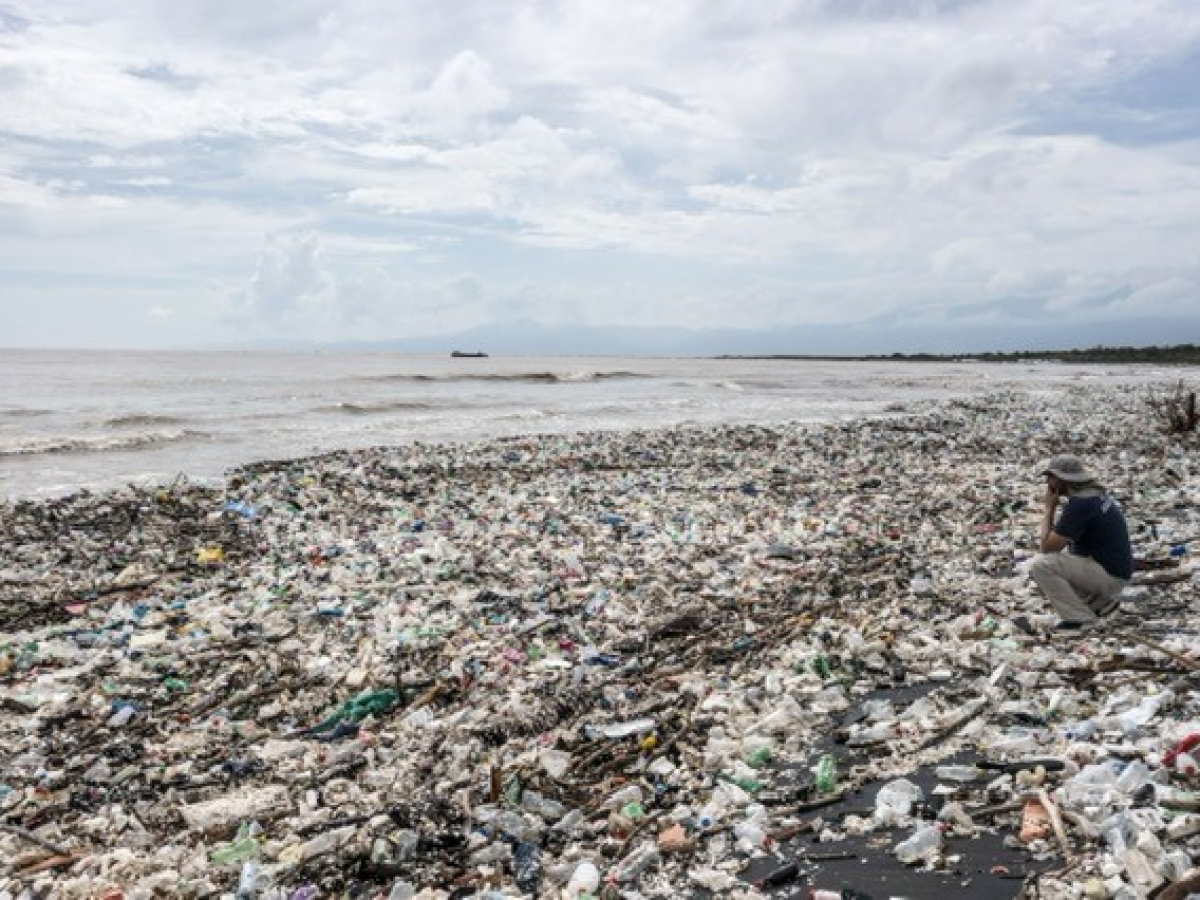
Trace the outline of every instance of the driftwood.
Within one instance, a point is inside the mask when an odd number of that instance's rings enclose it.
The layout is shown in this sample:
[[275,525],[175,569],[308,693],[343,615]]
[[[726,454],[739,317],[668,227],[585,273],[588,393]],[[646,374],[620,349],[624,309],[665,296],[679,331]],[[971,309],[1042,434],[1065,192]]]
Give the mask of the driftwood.
[[1133,641],[1165,655],[1179,663],[1190,671],[1200,671],[1200,663],[1174,651],[1137,633],[1128,633],[1127,636]]
[[18,870],[17,874],[24,878],[44,872],[73,865],[84,857],[80,855],[68,854],[50,857]]
[[1062,818],[1057,806],[1050,798],[1046,790],[1040,788],[1037,793],[1037,797],[1047,812],[1051,822],[1052,827],[1067,860],[1074,861],[1074,852],[1066,833]]
[[1188,877],[1168,886],[1156,896],[1156,900],[1183,900],[1193,893],[1200,892],[1200,874]]

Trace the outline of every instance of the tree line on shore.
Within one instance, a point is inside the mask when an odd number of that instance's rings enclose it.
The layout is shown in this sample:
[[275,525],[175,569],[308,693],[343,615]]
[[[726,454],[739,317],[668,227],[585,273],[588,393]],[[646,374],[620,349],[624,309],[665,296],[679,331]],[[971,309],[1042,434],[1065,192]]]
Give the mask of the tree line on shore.
[[971,353],[899,353],[855,356],[840,355],[781,354],[758,356],[725,356],[720,358],[740,358],[813,360],[896,361],[932,361],[943,362],[971,360],[993,362],[1053,361],[1067,363],[1144,363],[1190,365],[1200,365],[1200,344],[1180,344],[1169,346],[1134,347],[1130,346],[1101,346],[1079,349],[1011,351],[991,351]]

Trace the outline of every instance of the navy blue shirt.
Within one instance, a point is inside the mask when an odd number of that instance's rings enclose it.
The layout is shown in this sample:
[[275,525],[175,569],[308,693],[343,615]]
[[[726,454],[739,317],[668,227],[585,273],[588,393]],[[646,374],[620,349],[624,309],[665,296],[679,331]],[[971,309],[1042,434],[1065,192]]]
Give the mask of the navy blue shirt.
[[1071,553],[1094,558],[1113,577],[1127,580],[1131,578],[1133,569],[1131,547],[1126,523],[1119,504],[1111,496],[1105,495],[1069,497],[1060,517],[1054,528],[1055,532],[1071,541]]

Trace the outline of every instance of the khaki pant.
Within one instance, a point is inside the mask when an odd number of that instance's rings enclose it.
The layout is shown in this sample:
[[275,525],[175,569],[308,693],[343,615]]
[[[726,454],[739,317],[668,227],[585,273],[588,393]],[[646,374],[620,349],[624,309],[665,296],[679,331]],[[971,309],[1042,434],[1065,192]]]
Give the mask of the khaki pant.
[[1049,603],[1064,621],[1079,622],[1093,622],[1097,620],[1095,609],[1122,590],[1128,583],[1111,575],[1094,559],[1063,551],[1037,555],[1031,563],[1029,573]]

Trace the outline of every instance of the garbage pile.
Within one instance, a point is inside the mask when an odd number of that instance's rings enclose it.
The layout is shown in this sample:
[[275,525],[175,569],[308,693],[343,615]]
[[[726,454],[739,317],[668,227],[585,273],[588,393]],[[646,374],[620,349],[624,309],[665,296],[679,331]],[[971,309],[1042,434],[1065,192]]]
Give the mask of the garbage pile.
[[[1003,392],[978,400],[916,405],[883,418],[818,425],[748,426],[535,437],[472,445],[381,448],[241,467],[219,485],[185,482],[0,507],[0,898],[635,897],[892,896],[860,861],[872,853],[915,880],[904,896],[946,896],[945,883],[976,896],[1181,897],[1200,888],[1195,856],[1200,850],[1200,659],[1193,550],[1200,531],[1195,435],[1169,438],[1149,427],[1143,395],[1128,389],[1080,385],[1050,398]],[[1042,489],[1035,462],[1065,450],[1091,461],[1126,508],[1141,568],[1113,625],[1065,639],[1036,630],[1050,623],[1022,568],[1034,551]],[[980,852],[1008,862],[966,866]]]

